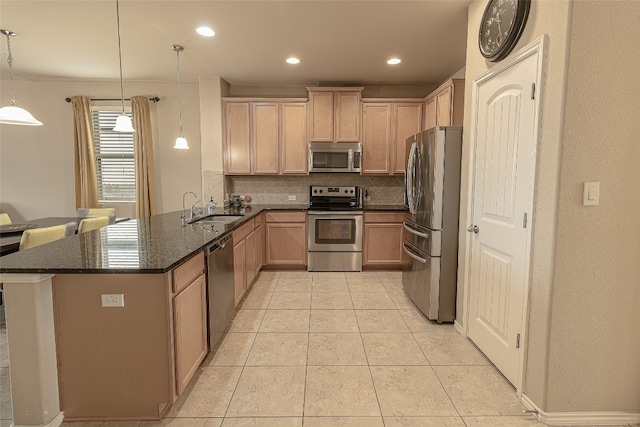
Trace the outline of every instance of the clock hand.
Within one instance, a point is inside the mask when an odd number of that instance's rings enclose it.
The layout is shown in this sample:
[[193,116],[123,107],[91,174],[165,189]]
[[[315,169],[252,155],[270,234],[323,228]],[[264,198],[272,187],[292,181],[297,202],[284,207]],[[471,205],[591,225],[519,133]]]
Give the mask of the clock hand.
[[495,18],[495,20],[498,24],[498,34],[496,37],[496,42],[498,46],[500,46],[502,42],[503,38],[502,33],[501,26],[500,13],[501,15],[502,11],[497,11]]

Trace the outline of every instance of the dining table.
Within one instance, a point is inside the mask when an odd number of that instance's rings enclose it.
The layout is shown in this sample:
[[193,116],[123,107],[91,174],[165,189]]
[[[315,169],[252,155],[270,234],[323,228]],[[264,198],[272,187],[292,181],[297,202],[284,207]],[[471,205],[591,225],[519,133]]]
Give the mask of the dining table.
[[[27,228],[41,228],[68,224],[72,222],[76,224],[76,230],[83,217],[47,217],[24,221],[12,224],[13,225],[26,225],[24,226],[34,225]],[[9,230],[0,232],[0,257],[18,251],[22,235],[24,230],[15,231]],[[116,223],[122,222],[130,219],[127,217],[116,217],[115,222]]]

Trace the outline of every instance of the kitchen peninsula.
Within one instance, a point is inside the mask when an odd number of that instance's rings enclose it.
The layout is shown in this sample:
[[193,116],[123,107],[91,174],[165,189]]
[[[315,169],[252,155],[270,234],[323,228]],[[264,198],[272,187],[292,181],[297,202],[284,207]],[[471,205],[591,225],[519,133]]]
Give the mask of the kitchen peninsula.
[[[122,223],[63,239],[25,251],[0,258],[0,281],[4,283],[7,306],[7,322],[14,417],[14,424],[58,426],[64,420],[159,419],[165,414],[184,388],[207,352],[204,249],[267,209],[306,210],[307,205],[283,205],[279,206],[253,206],[244,210],[242,218],[227,224],[204,225],[197,223],[181,226],[180,211]],[[184,339],[184,349],[178,344],[183,339],[175,333],[182,314],[189,321],[200,321],[201,327]],[[178,297],[191,290],[183,311],[178,306]],[[105,295],[122,296],[113,301],[104,302]],[[199,302],[202,310],[194,310]]]

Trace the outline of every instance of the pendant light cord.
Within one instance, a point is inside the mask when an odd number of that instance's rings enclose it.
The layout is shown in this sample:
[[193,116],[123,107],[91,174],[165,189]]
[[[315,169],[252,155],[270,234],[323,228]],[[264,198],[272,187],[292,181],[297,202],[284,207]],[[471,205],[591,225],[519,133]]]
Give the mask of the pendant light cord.
[[118,41],[119,62],[120,80],[121,92],[122,112],[123,116],[125,114],[124,101],[123,73],[122,68],[121,40],[120,28],[119,5],[118,0],[116,0],[116,11],[117,19]]
[[182,113],[182,104],[181,91],[180,68],[180,63],[179,56],[180,52],[184,49],[181,45],[172,45],[172,49],[176,51],[177,59],[177,73],[178,89],[179,111],[179,136],[183,138]]
[[12,63],[13,59],[11,49],[10,42],[10,38],[12,33],[8,31],[4,31],[7,38],[8,55],[7,60],[8,65],[9,69],[9,76],[11,92],[11,98],[10,105],[16,105],[15,94],[15,90],[13,82],[13,72]]

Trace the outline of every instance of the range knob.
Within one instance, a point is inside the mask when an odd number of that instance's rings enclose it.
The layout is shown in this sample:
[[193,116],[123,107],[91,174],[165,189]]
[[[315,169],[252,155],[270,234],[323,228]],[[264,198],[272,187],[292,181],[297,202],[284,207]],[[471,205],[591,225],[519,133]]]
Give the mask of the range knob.
[[321,193],[324,191],[322,189],[318,191]]
[[343,192],[348,193],[348,190],[344,189],[346,190]]
[[349,191],[351,192],[349,193],[352,193],[353,195],[354,191],[353,189]]
[[314,188],[313,193],[317,193],[317,191],[319,190],[315,189]]

